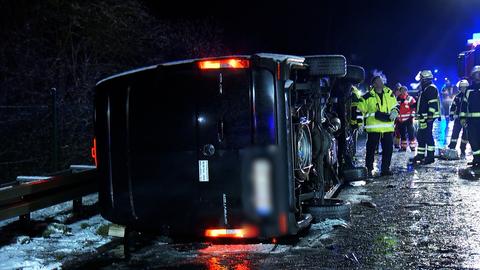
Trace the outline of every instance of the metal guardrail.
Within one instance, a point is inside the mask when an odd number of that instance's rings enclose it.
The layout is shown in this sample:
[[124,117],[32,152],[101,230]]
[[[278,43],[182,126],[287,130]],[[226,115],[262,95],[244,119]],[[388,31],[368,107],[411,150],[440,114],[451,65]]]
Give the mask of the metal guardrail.
[[98,178],[95,166],[74,165],[70,167],[70,174],[63,173],[56,176],[19,176],[16,184],[5,186],[0,189],[0,220],[3,220],[18,216],[22,219],[28,220],[31,212],[68,201],[73,201],[73,205],[74,211],[81,206],[81,197],[97,192],[98,188],[97,179]]

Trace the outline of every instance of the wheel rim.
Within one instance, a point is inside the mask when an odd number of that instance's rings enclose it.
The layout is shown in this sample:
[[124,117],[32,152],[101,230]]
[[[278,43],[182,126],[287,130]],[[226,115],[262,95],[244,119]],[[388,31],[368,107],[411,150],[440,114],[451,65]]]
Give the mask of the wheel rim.
[[312,148],[310,135],[307,128],[303,125],[299,130],[297,136],[297,159],[298,169],[303,173],[308,173],[309,168],[311,167],[312,157]]

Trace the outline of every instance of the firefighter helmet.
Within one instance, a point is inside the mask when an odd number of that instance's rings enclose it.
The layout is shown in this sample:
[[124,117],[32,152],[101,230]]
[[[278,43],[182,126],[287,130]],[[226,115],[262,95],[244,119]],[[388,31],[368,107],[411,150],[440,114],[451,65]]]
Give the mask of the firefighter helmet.
[[464,88],[469,87],[469,82],[467,80],[463,79],[461,80],[457,83],[457,87],[459,88],[464,87]]
[[420,72],[420,78],[421,80],[426,79],[432,80],[433,78],[433,74],[431,70],[424,70]]
[[475,65],[477,66],[474,66],[471,72],[471,76],[475,75],[473,74],[479,72],[480,72],[480,65]]

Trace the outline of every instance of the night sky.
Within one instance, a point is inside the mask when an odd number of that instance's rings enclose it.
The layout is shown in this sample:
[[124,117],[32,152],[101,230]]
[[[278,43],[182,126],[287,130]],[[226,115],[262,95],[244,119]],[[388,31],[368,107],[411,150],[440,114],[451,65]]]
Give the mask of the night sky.
[[[385,71],[391,86],[398,81],[404,84],[411,83],[419,68],[439,69],[438,77],[443,81],[444,76],[457,80],[455,63],[457,54],[466,48],[466,42],[474,32],[480,32],[480,0],[430,0],[380,1],[339,0],[335,1],[290,1],[286,3],[262,1],[262,3],[233,2],[229,1],[220,2],[215,5],[194,4],[195,13],[182,16],[212,17],[223,29],[223,35],[227,51],[231,53],[244,54],[259,52],[270,52],[303,55],[322,53],[336,53],[345,55],[349,63],[363,65],[368,73],[375,68]],[[167,14],[165,9],[154,3],[153,8],[159,11],[160,16]]]

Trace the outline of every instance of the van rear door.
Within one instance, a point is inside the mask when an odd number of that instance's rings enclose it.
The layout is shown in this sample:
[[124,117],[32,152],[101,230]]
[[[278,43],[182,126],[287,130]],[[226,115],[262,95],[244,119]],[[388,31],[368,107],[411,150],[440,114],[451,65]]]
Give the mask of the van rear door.
[[[252,119],[249,69],[210,69],[204,70],[188,65],[159,67],[157,80],[153,85],[131,90],[131,118],[133,199],[135,203],[136,213],[143,225],[152,226],[167,224],[174,230],[193,233],[191,227],[195,224],[210,226],[228,225],[231,207],[240,209],[241,169],[239,150],[252,144]],[[204,230],[197,226],[193,229]],[[154,98],[159,92],[160,98]],[[157,92],[154,96],[151,91]]]

